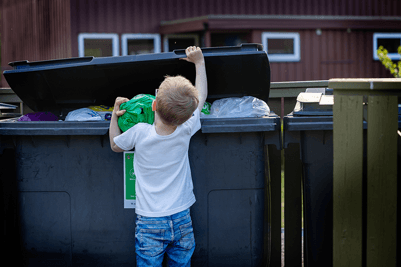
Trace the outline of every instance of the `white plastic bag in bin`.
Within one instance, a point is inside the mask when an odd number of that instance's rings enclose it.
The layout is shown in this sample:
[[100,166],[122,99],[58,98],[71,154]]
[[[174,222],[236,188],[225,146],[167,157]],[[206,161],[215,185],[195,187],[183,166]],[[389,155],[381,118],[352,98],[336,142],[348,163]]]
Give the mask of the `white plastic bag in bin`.
[[101,116],[95,111],[91,109],[87,108],[82,108],[80,109],[79,109],[69,112],[65,119],[65,121],[101,121],[103,120]]
[[214,101],[211,107],[210,111],[210,115],[206,115],[201,112],[201,117],[208,118],[227,118],[250,117],[257,117],[268,116],[270,112],[270,108],[264,101],[252,96],[245,96],[241,98],[232,97],[234,98],[225,98]]

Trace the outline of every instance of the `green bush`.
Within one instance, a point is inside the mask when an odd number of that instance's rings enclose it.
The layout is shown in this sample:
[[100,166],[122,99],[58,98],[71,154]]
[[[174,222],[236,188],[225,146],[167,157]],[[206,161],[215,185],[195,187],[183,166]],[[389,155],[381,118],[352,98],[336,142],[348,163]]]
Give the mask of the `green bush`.
[[[388,51],[382,46],[381,45],[377,51],[378,56],[381,62],[391,73],[395,78],[401,78],[401,73],[400,75],[401,67],[401,61],[398,61],[398,64],[393,63],[391,59],[388,56]],[[398,48],[398,52],[401,56],[401,46],[399,47]]]

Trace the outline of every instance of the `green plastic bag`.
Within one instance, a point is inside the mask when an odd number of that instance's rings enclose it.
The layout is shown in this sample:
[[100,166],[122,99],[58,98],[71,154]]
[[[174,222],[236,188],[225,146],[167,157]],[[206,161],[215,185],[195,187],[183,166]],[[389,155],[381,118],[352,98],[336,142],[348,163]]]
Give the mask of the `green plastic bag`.
[[207,102],[204,102],[203,108],[202,108],[201,112],[207,115],[208,115],[210,114],[211,104]]
[[138,94],[130,100],[120,105],[120,110],[127,110],[124,114],[118,118],[118,125],[120,129],[124,132],[126,131],[138,123],[146,123],[153,124],[154,120],[154,113],[152,110],[152,103],[154,99],[155,101],[155,96],[147,94]]

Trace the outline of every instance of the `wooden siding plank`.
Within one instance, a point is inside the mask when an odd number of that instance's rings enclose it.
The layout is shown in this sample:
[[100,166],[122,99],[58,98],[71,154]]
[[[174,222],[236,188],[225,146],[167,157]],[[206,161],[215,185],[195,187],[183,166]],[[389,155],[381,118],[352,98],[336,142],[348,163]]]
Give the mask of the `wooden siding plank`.
[[302,81],[282,82],[272,82],[270,86],[271,89],[290,89],[300,88],[304,90],[304,92],[306,88],[313,87],[317,88],[324,87],[328,87],[329,80],[320,80],[308,81],[304,80],[306,81]]
[[[321,73],[319,77],[324,77],[327,79],[329,78],[327,69],[328,68],[327,64],[322,64],[321,65],[322,61],[327,61],[330,50],[328,50],[328,45],[325,45],[321,46],[322,51],[320,57],[318,58],[320,66]],[[326,31],[325,31],[320,38],[319,43],[325,43],[329,44],[328,39],[330,36],[331,35],[330,32]]]
[[349,28],[354,29],[377,30],[382,30],[384,26],[388,30],[401,30],[401,24],[399,20],[388,20],[384,21],[378,20],[339,19],[333,20],[300,19],[291,19],[269,18],[263,19],[241,18],[231,18],[223,19],[217,18],[219,19],[209,19],[209,25],[211,30],[234,29],[275,29],[288,30],[311,29],[316,30],[317,27],[324,29],[345,29]]
[[[56,58],[57,57],[66,57],[71,55],[70,49],[64,49],[62,45],[67,39],[70,44],[70,34],[64,30],[71,27],[69,15],[69,9],[64,9],[62,13],[58,11],[67,3],[69,6],[69,1],[56,0],[54,1],[20,1],[14,1],[2,2],[1,8],[2,20],[2,62],[1,64],[2,70],[11,69],[7,65],[11,61],[26,60],[33,61]],[[4,78],[2,79],[1,86],[8,86]]]
[[[306,56],[310,58],[310,66],[319,66],[320,64],[321,44],[321,36],[316,35],[316,29],[314,30],[309,32],[309,36],[311,44],[311,47],[309,48],[309,52]],[[313,80],[317,80],[319,76],[320,78],[321,69],[320,67],[311,71],[312,77]],[[303,59],[303,55],[301,55],[301,60]]]
[[333,124],[333,154],[334,158],[333,179],[333,267],[347,266],[358,267],[362,266],[362,185],[363,163],[363,108],[362,104],[363,100],[363,96],[346,96],[340,95],[335,92],[334,98],[335,104],[333,108],[334,113]]
[[397,96],[369,96],[368,109],[368,162],[367,231],[367,267],[374,266],[396,266],[396,237],[397,227],[396,223],[397,207],[397,146],[397,129],[398,127]]

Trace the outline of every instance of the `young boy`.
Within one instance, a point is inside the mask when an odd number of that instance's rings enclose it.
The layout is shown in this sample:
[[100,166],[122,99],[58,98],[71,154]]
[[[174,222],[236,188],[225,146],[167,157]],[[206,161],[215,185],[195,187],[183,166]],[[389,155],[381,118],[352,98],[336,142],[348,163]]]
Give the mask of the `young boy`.
[[155,120],[153,125],[142,123],[137,124],[122,134],[117,124],[117,118],[126,112],[119,109],[121,103],[128,101],[128,99],[119,97],[116,99],[109,130],[111,149],[115,152],[121,152],[135,148],[134,167],[136,175],[136,193],[137,197],[136,208],[137,217],[136,222],[135,242],[137,266],[162,266],[164,253],[167,253],[169,266],[190,266],[190,262],[195,246],[192,224],[189,209],[195,202],[192,179],[188,157],[188,151],[190,139],[201,127],[200,122],[200,114],[207,96],[207,83],[204,57],[199,47],[187,47],[186,52],[187,58],[183,59],[195,64],[196,73],[195,88],[189,80],[181,76],[166,77],[159,87],[156,99],[152,105],[152,109],[155,113]]

